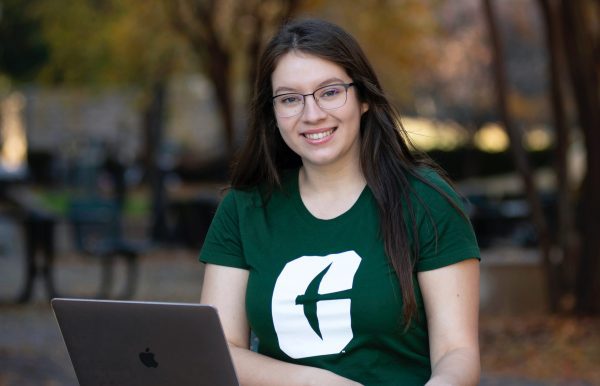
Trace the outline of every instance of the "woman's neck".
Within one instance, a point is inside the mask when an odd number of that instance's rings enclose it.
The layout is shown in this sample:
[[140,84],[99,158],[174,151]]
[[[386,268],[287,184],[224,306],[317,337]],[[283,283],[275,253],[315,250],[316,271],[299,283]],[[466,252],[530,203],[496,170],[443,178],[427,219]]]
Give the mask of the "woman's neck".
[[300,170],[300,187],[319,193],[327,194],[327,192],[337,193],[341,191],[346,191],[353,186],[362,189],[366,183],[363,173],[358,164],[355,165],[347,164],[340,166],[326,167],[302,166]]
[[359,165],[346,164],[341,167],[313,167],[306,165],[301,168],[299,174],[299,185],[301,198],[307,209],[316,217],[322,219],[329,219],[334,218],[342,214],[352,207],[364,189],[366,181]]

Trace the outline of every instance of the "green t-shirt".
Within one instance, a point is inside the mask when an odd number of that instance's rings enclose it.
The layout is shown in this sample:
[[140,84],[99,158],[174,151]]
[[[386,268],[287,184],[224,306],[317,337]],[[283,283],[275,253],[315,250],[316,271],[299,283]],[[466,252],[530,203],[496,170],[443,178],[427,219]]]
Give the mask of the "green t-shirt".
[[[331,220],[316,219],[304,206],[298,189],[298,170],[285,175],[282,189],[274,192],[267,204],[263,206],[258,190],[230,190],[221,203],[206,237],[200,256],[202,262],[250,270],[246,296],[246,309],[250,327],[259,339],[259,353],[288,362],[324,368],[368,386],[383,385],[423,385],[429,379],[431,372],[426,316],[415,272],[414,279],[419,314],[406,332],[401,317],[402,302],[399,282],[386,256],[380,235],[377,205],[370,189],[366,187],[350,210]],[[470,223],[438,191],[413,178],[411,186],[420,199],[412,199],[419,233],[419,254],[416,271],[431,270],[471,258],[479,258],[479,249]],[[427,171],[422,174],[431,182],[445,191],[461,206],[458,196],[436,173]]]

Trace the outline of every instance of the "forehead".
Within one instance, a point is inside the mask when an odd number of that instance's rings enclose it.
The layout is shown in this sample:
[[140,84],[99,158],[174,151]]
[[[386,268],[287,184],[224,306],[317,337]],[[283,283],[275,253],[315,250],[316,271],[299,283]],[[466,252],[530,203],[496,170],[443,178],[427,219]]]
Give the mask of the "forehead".
[[333,79],[343,82],[351,81],[347,73],[342,67],[335,63],[310,54],[295,51],[291,51],[282,56],[279,60],[271,76],[272,87],[274,91],[280,89],[294,91],[312,91],[312,88],[320,86],[325,81]]

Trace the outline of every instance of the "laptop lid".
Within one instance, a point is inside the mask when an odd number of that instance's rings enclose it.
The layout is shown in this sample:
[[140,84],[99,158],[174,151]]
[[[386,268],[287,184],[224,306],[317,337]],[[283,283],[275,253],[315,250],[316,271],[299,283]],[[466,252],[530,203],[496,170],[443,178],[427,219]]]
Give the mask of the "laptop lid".
[[65,299],[53,299],[51,303],[78,380],[81,386],[113,385],[118,386],[188,385],[203,386],[239,386],[216,308],[207,305],[193,304],[97,300]]

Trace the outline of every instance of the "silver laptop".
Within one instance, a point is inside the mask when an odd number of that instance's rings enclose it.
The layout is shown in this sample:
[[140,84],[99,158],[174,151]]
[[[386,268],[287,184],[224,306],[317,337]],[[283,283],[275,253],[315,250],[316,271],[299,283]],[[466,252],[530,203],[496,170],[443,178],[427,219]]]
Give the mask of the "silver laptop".
[[85,386],[113,385],[118,386],[164,386],[168,385],[189,386],[239,386],[224,335],[216,309],[208,305],[194,304],[66,299],[53,299],[51,303],[80,385]]

